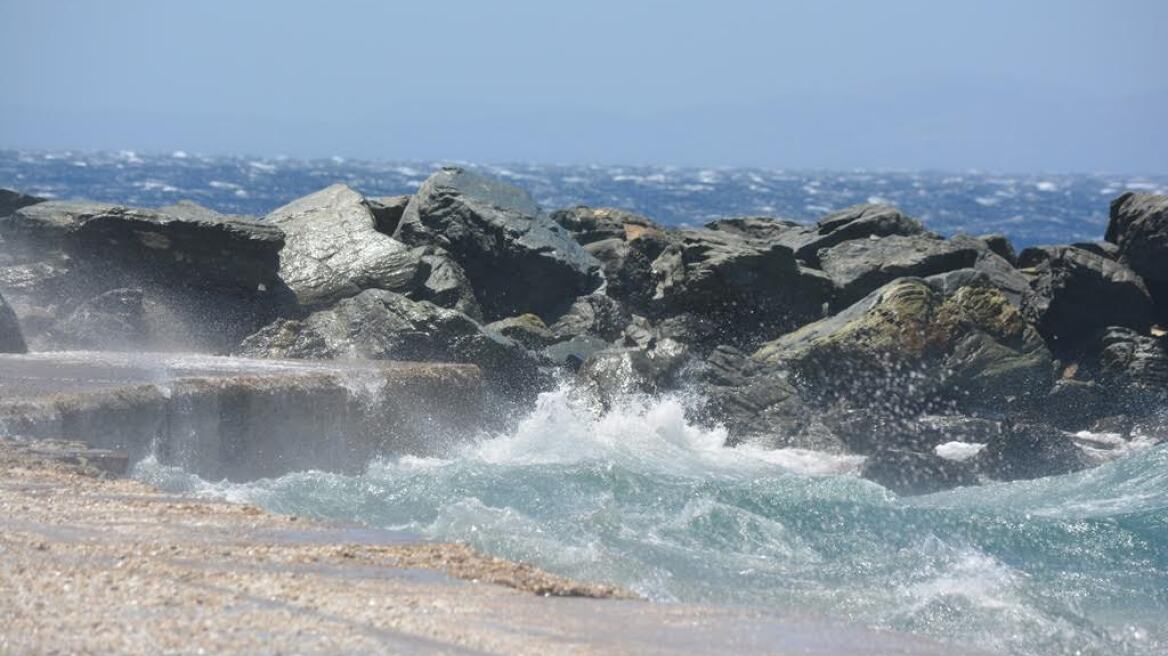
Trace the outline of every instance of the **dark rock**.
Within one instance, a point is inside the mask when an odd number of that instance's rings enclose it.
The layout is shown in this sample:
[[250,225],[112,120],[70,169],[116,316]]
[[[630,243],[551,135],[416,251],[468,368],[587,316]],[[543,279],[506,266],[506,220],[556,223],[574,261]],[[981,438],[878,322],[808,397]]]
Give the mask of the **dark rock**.
[[1150,282],[1159,283],[1168,283],[1168,195],[1140,194],[1128,192],[1112,200],[1110,211],[1110,220],[1105,237],[1107,241],[1118,245],[1119,260]]
[[480,366],[486,379],[502,390],[517,396],[526,395],[546,382],[539,373],[537,360],[516,342],[484,328],[463,314],[422,301],[413,301],[400,294],[382,290],[368,290],[301,319],[280,319],[244,340],[238,351],[239,355],[268,358],[357,359],[468,363]]
[[891,283],[833,317],[809,325],[764,345],[753,357],[788,368],[801,388],[825,401],[878,404],[893,412],[912,415],[944,408],[935,403],[955,403],[962,408],[993,407],[1017,397],[1044,395],[1052,382],[1053,358],[1038,334],[997,288],[976,282],[944,293],[921,279],[904,278]]
[[631,316],[619,301],[602,294],[592,294],[577,298],[564,314],[558,317],[550,327],[551,331],[562,339],[582,335],[592,335],[610,342],[615,341],[622,336],[625,328],[631,322]]
[[656,287],[650,308],[657,319],[682,317],[683,322],[695,322],[709,326],[713,330],[686,330],[692,334],[677,337],[702,351],[721,343],[750,348],[769,336],[782,333],[821,317],[833,294],[833,283],[824,273],[803,267],[795,260],[792,250],[773,241],[745,238],[731,233],[707,230],[690,230],[677,232],[677,241],[666,248],[652,265]]
[[46,199],[26,194],[13,190],[4,188],[0,188],[0,218],[9,216],[14,212],[19,209],[45,201]]
[[1119,260],[1119,247],[1114,244],[1107,242],[1078,242],[1071,245],[1072,247],[1092,253],[1110,260]]
[[624,242],[633,241],[647,232],[662,232],[662,228],[648,218],[622,210],[610,208],[593,208],[586,206],[578,206],[570,209],[557,210],[551,214],[551,219],[568,231],[579,244],[586,245],[605,240],[614,239]]
[[1003,259],[1012,265],[1016,264],[1016,252],[1012,244],[1006,236],[999,234],[988,234],[976,238],[983,242],[989,250]]
[[1090,426],[1094,419],[1111,411],[1113,407],[1110,396],[1105,389],[1095,382],[1070,379],[1059,379],[1053,386],[1046,400],[1038,406],[1038,415],[1043,421],[1063,430],[1082,430]]
[[1000,432],[1000,423],[990,420],[962,415],[904,414],[880,405],[871,405],[860,408],[836,407],[820,414],[821,420],[828,429],[847,445],[849,452],[861,454],[870,454],[887,449],[904,450],[922,453],[932,453],[936,446],[950,442],[984,443]]
[[975,464],[980,472],[996,480],[1008,481],[1066,474],[1086,468],[1087,462],[1083,453],[1068,435],[1050,426],[1038,424],[1015,423],[1006,425],[1001,434],[990,440],[986,447],[976,458]]
[[821,219],[814,228],[797,235],[788,232],[785,243],[793,248],[797,259],[812,266],[819,266],[819,251],[850,241],[892,236],[912,236],[925,234],[924,228],[920,222],[905,215],[895,208],[885,205],[863,204],[840,210]]
[[611,348],[611,344],[604,340],[590,336],[578,336],[567,340],[559,342],[545,348],[541,352],[544,358],[556,365],[568,368],[573,371],[578,371],[582,364],[594,354]]
[[756,239],[771,240],[779,239],[791,235],[793,231],[798,232],[804,231],[806,227],[802,224],[791,221],[762,217],[737,217],[712,221],[705,224],[706,229],[730,233],[743,237]]
[[1145,415],[1160,409],[1168,399],[1168,345],[1163,337],[1156,337],[1140,334],[1128,328],[1118,327],[1108,327],[1100,336],[1097,349],[1099,377],[1101,382],[1111,394],[1118,408],[1131,415]]
[[270,213],[265,221],[280,227],[285,233],[287,242],[280,256],[280,275],[300,304],[310,307],[323,306],[369,289],[380,289],[404,293],[414,290],[425,277],[419,261],[419,253],[392,238],[377,231],[373,214],[360,195],[345,185],[337,184],[292,202]]
[[12,309],[7,303],[2,295],[0,295],[0,353],[25,353],[27,349],[16,313]]
[[469,279],[464,270],[443,251],[435,247],[418,247],[412,252],[419,257],[422,280],[410,294],[412,299],[428,301],[441,307],[457,310],[476,320],[482,320],[482,312]]
[[375,229],[386,235],[394,235],[411,197],[407,194],[398,196],[371,197],[363,199],[365,204],[373,215]]
[[1027,301],[1024,311],[1055,352],[1072,354],[1107,326],[1123,326],[1145,332],[1153,322],[1154,311],[1151,297],[1141,278],[1126,266],[1082,249],[1064,246],[1027,248],[1019,257],[1019,264],[1031,277],[1031,287],[1034,293]]
[[138,350],[146,346],[150,337],[144,305],[144,294],[141,289],[123,288],[106,292],[77,306],[68,316],[56,322],[48,331],[49,342],[55,347],[65,349],[118,350]]
[[969,245],[943,240],[927,234],[907,236],[895,235],[872,239],[849,240],[819,252],[820,267],[833,279],[839,288],[837,303],[839,307],[846,307],[894,279],[907,276],[924,277],[974,266],[979,257],[979,250]]
[[642,393],[657,393],[675,387],[677,374],[686,361],[688,352],[685,346],[671,340],[664,340],[648,351],[632,348],[610,349],[594,353],[585,360],[578,371],[577,378],[607,407],[624,395]]
[[531,314],[526,314],[497,321],[487,325],[485,329],[496,332],[517,342],[530,349],[537,350],[550,346],[560,340],[545,324],[538,316]]
[[974,467],[968,463],[949,460],[932,453],[925,453],[896,449],[883,449],[872,454],[865,461],[861,474],[865,478],[881,485],[898,494],[905,495],[927,494],[964,486],[976,485],[978,481]]
[[[185,221],[208,222],[222,221],[228,217],[216,211],[189,200],[183,200],[173,204],[159,208],[158,211]],[[235,217],[242,219],[246,220],[246,217]]]
[[445,250],[466,272],[486,319],[493,320],[529,312],[549,317],[569,299],[592,292],[602,283],[599,262],[574,241],[566,231],[542,212],[528,194],[514,187],[456,168],[446,168],[430,177],[422,186],[407,207],[395,234],[397,238],[411,245],[435,245]]

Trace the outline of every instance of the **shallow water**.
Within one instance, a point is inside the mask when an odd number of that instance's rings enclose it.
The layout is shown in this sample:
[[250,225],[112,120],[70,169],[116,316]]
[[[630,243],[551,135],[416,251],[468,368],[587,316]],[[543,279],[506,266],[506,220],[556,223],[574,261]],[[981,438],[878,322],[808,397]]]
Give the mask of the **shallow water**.
[[205,481],[150,459],[139,464],[135,475],[169,489],[260,504],[273,510],[412,531],[434,539],[466,541],[490,553],[533,562],[561,574],[620,583],[655,600],[747,604],[814,612],[1010,654],[1168,654],[1168,445],[1146,448],[1092,470],[1073,475],[902,498],[856,476],[859,458],[802,451],[721,447],[726,434],[687,423],[681,398],[633,399],[598,417],[562,390],[542,396],[537,408],[509,435],[484,436],[440,458],[403,457],[372,462],[361,476],[349,476],[310,471],[244,484]]

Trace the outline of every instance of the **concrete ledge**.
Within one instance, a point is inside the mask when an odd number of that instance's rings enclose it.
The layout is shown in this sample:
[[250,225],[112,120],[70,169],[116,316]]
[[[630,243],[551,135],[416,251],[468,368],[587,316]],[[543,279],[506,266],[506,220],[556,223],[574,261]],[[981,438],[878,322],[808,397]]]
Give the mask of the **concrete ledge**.
[[481,422],[483,398],[480,371],[471,365],[421,363],[276,361],[194,355],[72,352],[0,356],[0,434],[81,441],[92,447],[125,451],[132,462],[154,452],[162,461],[211,479],[249,480],[307,468],[340,471],[357,471],[374,456],[393,454],[431,454],[477,430]]

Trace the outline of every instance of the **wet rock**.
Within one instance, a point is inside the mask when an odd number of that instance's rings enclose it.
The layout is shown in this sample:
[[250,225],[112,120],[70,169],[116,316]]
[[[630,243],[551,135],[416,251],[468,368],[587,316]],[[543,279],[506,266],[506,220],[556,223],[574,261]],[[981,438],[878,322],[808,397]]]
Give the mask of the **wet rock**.
[[476,320],[481,320],[483,313],[465,271],[441,249],[434,247],[417,247],[413,252],[419,258],[422,281],[409,295],[415,300],[424,300],[445,308],[457,310]]
[[833,317],[813,323],[764,345],[753,357],[788,368],[802,389],[827,402],[844,401],[854,404],[877,404],[896,412],[918,414],[943,402],[971,408],[997,405],[1014,398],[1046,393],[1052,381],[1052,357],[1038,334],[1000,291],[986,284],[969,284],[944,293],[921,279],[905,278],[892,282]]
[[319,307],[357,294],[366,289],[381,289],[404,293],[414,290],[425,277],[418,253],[392,238],[377,231],[373,214],[360,195],[345,185],[338,184],[296,200],[270,213],[265,221],[282,228],[288,240],[280,257],[280,275],[302,306]]
[[1151,324],[1154,314],[1152,298],[1140,277],[1125,265],[1076,247],[1057,246],[1028,248],[1019,255],[1019,266],[1031,276],[1031,287],[1034,293],[1027,301],[1024,312],[1057,353],[1074,353],[1107,326],[1123,326],[1145,332]]
[[27,349],[16,313],[12,309],[7,303],[2,295],[0,295],[0,353],[25,353]]
[[397,229],[411,196],[407,195],[399,195],[397,196],[369,197],[364,199],[365,204],[373,215],[375,229],[386,235],[393,235]]
[[597,353],[612,347],[610,343],[597,337],[582,335],[558,342],[543,349],[541,353],[544,358],[554,364],[576,372],[588,358]]
[[517,317],[512,317],[488,324],[485,329],[498,333],[515,341],[530,349],[537,350],[544,348],[560,340],[545,324],[542,319],[533,314],[525,314]]
[[301,319],[280,319],[245,339],[238,350],[239,355],[268,358],[355,359],[466,363],[478,365],[487,380],[507,392],[524,396],[545,382],[538,371],[538,361],[519,344],[482,326],[463,314],[422,301],[413,301],[400,294],[383,290],[368,290]]
[[1126,413],[1138,416],[1159,410],[1168,399],[1168,346],[1164,338],[1144,335],[1125,327],[1108,327],[1100,336],[1098,343],[1098,367],[1100,381],[1111,394],[1117,406]]
[[676,386],[676,377],[686,360],[688,352],[684,345],[666,339],[649,351],[633,348],[609,349],[592,354],[583,363],[577,373],[577,378],[607,407],[623,395],[643,393],[658,393]]
[[945,459],[935,454],[896,449],[883,449],[868,456],[860,474],[865,478],[881,485],[898,494],[905,495],[927,494],[964,486],[976,485],[978,481],[975,469],[968,463]]
[[137,350],[146,346],[150,337],[144,305],[144,292],[139,288],[122,288],[103,293],[79,305],[66,317],[58,321],[49,329],[48,339],[54,347],[63,349],[106,350]]
[[631,315],[618,301],[604,294],[593,294],[577,298],[564,314],[557,318],[550,328],[553,333],[562,339],[582,335],[592,335],[610,342],[618,340],[623,334],[625,327],[631,322]]
[[1168,284],[1168,196],[1127,192],[1113,200],[1110,209],[1110,220],[1105,237],[1106,241],[1118,245],[1119,260],[1148,281],[1157,284]]
[[435,245],[442,249],[465,270],[487,321],[530,312],[542,316],[551,316],[569,299],[592,292],[602,283],[599,262],[574,241],[566,231],[542,212],[527,193],[509,185],[456,168],[446,168],[430,177],[421,187],[406,209],[394,236],[411,245]]
[[1062,430],[1081,430],[1087,428],[1097,417],[1108,414],[1113,408],[1112,400],[1106,390],[1096,382],[1070,379],[1060,379],[1055,383],[1045,401],[1038,405],[1038,416],[1046,422]]
[[922,453],[932,453],[937,446],[952,442],[982,444],[1001,431],[999,423],[991,420],[963,415],[912,414],[900,413],[877,404],[859,408],[837,407],[821,412],[820,419],[847,447],[851,453],[870,454],[889,449],[904,450]]
[[772,241],[747,238],[731,233],[708,230],[678,231],[677,241],[666,248],[652,265],[656,286],[651,305],[652,312],[658,319],[674,318],[711,327],[710,332],[693,325],[686,328],[688,335],[674,334],[680,339],[703,351],[722,343],[750,348],[772,335],[782,333],[821,317],[834,292],[834,285],[824,273],[801,266],[795,259],[791,249]]
[[979,256],[979,250],[970,245],[940,239],[929,235],[920,234],[908,236],[895,235],[872,239],[850,240],[818,252],[820,267],[834,280],[839,289],[836,302],[841,307],[846,307],[894,279],[907,276],[924,277],[974,266]]
[[1004,426],[1002,433],[990,440],[974,462],[980,472],[996,480],[1008,481],[1066,474],[1084,469],[1089,465],[1082,452],[1069,435],[1050,426],[1039,424],[1012,423]]

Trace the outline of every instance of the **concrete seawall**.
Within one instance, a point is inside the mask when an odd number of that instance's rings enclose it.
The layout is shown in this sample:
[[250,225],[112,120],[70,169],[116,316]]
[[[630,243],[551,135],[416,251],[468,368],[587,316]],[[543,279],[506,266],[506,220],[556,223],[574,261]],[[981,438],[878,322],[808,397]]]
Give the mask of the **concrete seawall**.
[[481,425],[483,402],[480,370],[470,365],[415,363],[271,361],[195,355],[70,352],[0,356],[0,434],[31,438],[52,438],[81,441],[92,447],[125,451],[131,462],[153,452],[165,463],[178,465],[200,476],[240,481],[310,468],[334,471],[355,471],[378,454],[429,454],[476,431]]

